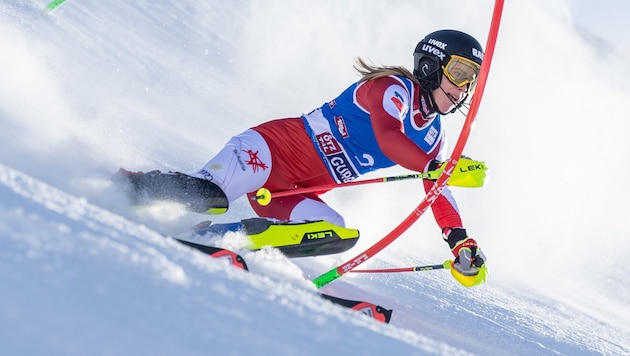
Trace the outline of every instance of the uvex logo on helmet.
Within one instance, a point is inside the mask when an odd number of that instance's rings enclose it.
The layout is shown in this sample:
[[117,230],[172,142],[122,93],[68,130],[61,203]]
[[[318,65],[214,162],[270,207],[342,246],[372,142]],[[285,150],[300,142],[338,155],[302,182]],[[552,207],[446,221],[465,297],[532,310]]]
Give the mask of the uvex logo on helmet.
[[446,57],[446,54],[436,47],[432,46],[429,44],[423,44],[422,47],[422,51],[435,56],[439,58],[441,60],[439,61],[444,61]]

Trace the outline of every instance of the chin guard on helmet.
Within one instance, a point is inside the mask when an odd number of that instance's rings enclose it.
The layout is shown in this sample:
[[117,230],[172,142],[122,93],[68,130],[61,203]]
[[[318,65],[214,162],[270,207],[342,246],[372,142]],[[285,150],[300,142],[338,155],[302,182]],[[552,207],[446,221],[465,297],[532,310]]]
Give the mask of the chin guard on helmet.
[[435,89],[439,88],[441,80],[441,70],[439,61],[435,58],[427,56],[422,56],[416,53],[413,58],[419,57],[414,61],[416,65],[413,73],[420,82],[421,84],[421,92],[430,93]]

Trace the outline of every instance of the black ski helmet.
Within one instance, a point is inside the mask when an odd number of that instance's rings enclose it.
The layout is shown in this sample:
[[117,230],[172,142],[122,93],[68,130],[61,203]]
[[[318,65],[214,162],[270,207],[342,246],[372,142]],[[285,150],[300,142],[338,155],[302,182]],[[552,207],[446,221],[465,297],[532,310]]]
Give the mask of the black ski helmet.
[[466,33],[455,30],[440,30],[429,34],[417,44],[414,53],[414,75],[420,81],[422,91],[430,93],[435,89],[439,88],[444,69],[453,55],[457,55],[463,57],[481,65],[483,57],[483,49],[479,42],[474,38]]

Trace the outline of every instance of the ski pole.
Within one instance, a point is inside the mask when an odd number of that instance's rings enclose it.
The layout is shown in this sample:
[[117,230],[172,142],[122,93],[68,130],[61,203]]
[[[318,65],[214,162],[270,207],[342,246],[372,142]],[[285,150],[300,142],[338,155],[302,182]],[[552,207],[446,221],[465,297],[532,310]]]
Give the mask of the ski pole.
[[333,189],[366,184],[387,182],[423,178],[429,178],[429,173],[418,173],[420,174],[415,174],[368,179],[368,180],[353,181],[339,184],[335,183],[317,186],[292,189],[283,191],[271,192],[267,189],[263,187],[258,190],[255,197],[254,195],[250,200],[256,200],[260,205],[264,206],[268,205],[272,198],[276,198],[299,194],[327,191]]
[[[422,173],[385,177],[341,183],[340,184],[334,183],[317,186],[292,189],[283,191],[271,192],[264,187],[259,189],[251,199],[257,201],[260,205],[265,206],[269,204],[272,198],[277,198],[286,196],[316,192],[324,192],[333,189],[359,185],[397,181],[415,179],[436,179],[442,172],[442,168]],[[447,184],[452,186],[465,187],[480,187],[484,185],[487,167],[484,162],[477,161],[462,157],[451,177]]]
[[457,268],[450,268],[454,265],[452,260],[447,260],[442,264],[398,268],[376,269],[366,269],[360,270],[352,269],[347,272],[352,273],[388,273],[409,272],[428,271],[442,269],[446,269],[450,270],[452,277],[458,282],[465,287],[473,287],[485,282],[488,274],[486,265],[484,265],[478,268],[478,272],[473,275],[466,275],[457,270]]
[[355,269],[348,271],[351,273],[388,273],[409,272],[428,271],[432,270],[445,269],[451,269],[452,260],[446,260],[444,263],[440,264],[419,266],[407,267],[394,268],[380,269],[366,269],[360,270]]

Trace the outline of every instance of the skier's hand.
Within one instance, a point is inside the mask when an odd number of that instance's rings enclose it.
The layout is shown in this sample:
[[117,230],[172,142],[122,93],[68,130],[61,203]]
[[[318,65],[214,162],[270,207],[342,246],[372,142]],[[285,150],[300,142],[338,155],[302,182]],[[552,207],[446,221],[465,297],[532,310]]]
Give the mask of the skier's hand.
[[[474,160],[462,155],[457,164],[452,172],[447,184],[451,186],[464,187],[482,187],[485,182],[487,166],[484,162]],[[428,165],[428,171],[426,172],[428,175],[427,179],[432,180],[437,180],[444,170],[445,162],[440,162],[436,160],[432,160]]]
[[427,172],[425,172],[429,174],[428,180],[437,180],[437,179],[441,174],[443,170],[444,164],[445,163],[434,159],[430,161],[427,167]]
[[459,273],[465,276],[476,276],[479,272],[480,268],[484,267],[486,258],[475,240],[467,236],[466,230],[462,228],[444,229],[444,240],[448,243],[455,258],[453,266]]

